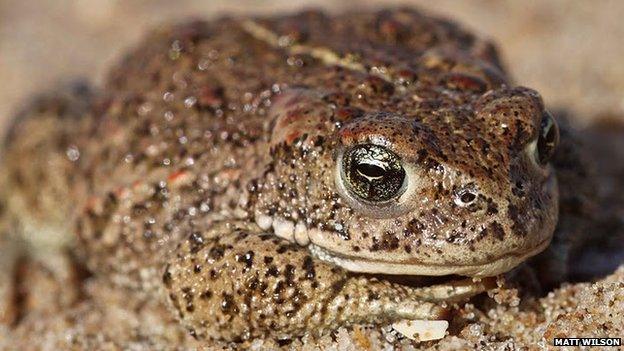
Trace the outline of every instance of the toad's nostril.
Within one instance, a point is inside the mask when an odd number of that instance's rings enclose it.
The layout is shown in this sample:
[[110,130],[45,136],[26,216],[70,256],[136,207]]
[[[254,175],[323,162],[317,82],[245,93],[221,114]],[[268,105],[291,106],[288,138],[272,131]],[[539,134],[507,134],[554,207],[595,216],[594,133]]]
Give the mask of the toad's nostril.
[[468,206],[472,204],[476,201],[477,197],[477,193],[476,191],[472,189],[468,189],[464,188],[456,192],[454,202],[459,206],[464,207]]
[[476,195],[470,192],[465,192],[467,193],[462,194],[460,198],[461,201],[465,203],[469,203],[473,201],[476,197]]

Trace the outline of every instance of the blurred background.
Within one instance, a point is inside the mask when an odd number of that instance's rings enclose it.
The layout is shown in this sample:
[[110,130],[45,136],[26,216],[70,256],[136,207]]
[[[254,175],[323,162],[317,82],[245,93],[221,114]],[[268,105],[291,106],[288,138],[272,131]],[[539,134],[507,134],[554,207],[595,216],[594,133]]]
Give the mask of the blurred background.
[[624,1],[612,0],[580,1],[562,0],[524,1],[474,0],[402,1],[340,0],[297,1],[287,0],[243,0],[237,1],[209,0],[0,0],[0,130],[14,110],[30,95],[72,78],[86,78],[94,82],[101,80],[106,70],[125,49],[140,39],[145,30],[159,23],[178,21],[188,17],[207,18],[227,13],[234,14],[246,13],[273,14],[309,7],[320,7],[333,11],[355,8],[395,5],[414,5],[436,14],[456,19],[472,30],[496,41],[506,64],[518,83],[538,89],[551,107],[569,109],[581,124],[590,122],[605,115],[621,115],[624,109],[624,65],[620,62],[624,54],[624,22],[620,19],[624,11]]

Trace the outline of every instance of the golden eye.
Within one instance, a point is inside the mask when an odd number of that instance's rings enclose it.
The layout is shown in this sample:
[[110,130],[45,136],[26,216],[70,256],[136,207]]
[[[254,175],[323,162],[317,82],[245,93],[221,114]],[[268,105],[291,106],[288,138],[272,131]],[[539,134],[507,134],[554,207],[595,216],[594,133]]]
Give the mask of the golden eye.
[[406,177],[406,173],[401,164],[400,158],[393,152],[381,146],[372,144],[364,144],[352,148],[345,155],[342,166],[344,175],[345,187],[358,197],[367,201],[374,202],[380,202],[387,201],[400,195],[404,189],[404,184]]
[[540,131],[535,149],[535,160],[541,165],[546,165],[550,160],[554,154],[559,142],[559,132],[558,127],[553,117],[547,112],[545,112],[541,121],[540,127]]

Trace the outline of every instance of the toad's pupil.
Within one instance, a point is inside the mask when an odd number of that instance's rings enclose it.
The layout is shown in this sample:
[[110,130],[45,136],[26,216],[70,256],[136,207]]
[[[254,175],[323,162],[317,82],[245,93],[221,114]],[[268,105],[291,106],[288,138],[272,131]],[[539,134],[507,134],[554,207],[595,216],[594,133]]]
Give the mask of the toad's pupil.
[[385,168],[380,166],[368,163],[360,163],[357,167],[357,172],[361,175],[369,180],[373,180],[383,178],[386,172]]

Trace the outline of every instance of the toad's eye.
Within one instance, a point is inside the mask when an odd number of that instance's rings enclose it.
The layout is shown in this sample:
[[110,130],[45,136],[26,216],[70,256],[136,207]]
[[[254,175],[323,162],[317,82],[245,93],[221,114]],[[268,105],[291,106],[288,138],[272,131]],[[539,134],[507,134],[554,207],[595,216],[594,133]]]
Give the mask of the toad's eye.
[[552,157],[559,142],[559,132],[558,127],[553,117],[547,112],[545,112],[541,121],[540,131],[535,149],[535,160],[541,165],[546,165]]
[[390,200],[399,196],[404,191],[405,185],[406,173],[402,166],[400,158],[396,154],[381,146],[370,144],[366,144],[357,146],[347,151],[342,160],[342,179],[346,188],[358,197],[364,200],[372,202],[382,202]]

